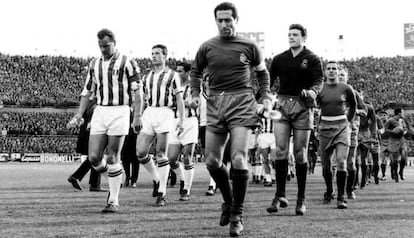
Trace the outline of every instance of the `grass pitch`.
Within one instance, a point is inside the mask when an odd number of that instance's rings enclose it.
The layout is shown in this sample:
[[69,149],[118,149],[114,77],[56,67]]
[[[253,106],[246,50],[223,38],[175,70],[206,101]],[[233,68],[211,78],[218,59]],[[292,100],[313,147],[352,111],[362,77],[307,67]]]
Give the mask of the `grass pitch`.
[[[142,167],[136,188],[122,188],[120,196],[121,214],[102,214],[101,211],[105,204],[107,193],[93,193],[88,190],[88,175],[82,182],[84,191],[75,191],[65,179],[78,167],[78,163],[66,164],[0,163],[0,237],[228,237],[228,226],[222,227],[218,226],[222,199],[219,192],[213,197],[204,196],[208,183],[208,174],[203,163],[197,163],[191,198],[186,202],[178,201],[178,187],[167,189],[167,202],[165,207],[154,207],[155,199],[151,197],[152,183],[147,172]],[[270,215],[265,210],[270,204],[275,192],[275,186],[268,188],[250,183],[246,199],[244,221],[244,237],[376,237],[414,237],[414,167],[406,167],[405,174],[406,180],[396,183],[389,178],[389,167],[387,167],[388,181],[380,181],[380,185],[372,184],[356,191],[357,199],[348,202],[348,210],[336,210],[336,201],[329,205],[321,204],[325,189],[320,166],[317,166],[315,174],[308,176],[306,195],[307,213],[303,216],[295,216],[296,193],[297,191],[296,178],[287,183],[287,196],[291,205],[278,213]],[[107,187],[106,179],[103,179],[103,186]]]

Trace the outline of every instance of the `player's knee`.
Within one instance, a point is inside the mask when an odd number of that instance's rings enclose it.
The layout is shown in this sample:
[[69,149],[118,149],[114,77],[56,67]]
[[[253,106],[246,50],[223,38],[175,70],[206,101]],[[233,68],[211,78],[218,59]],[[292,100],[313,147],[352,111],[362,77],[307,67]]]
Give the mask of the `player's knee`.
[[139,160],[144,159],[148,156],[148,151],[139,149],[137,147],[136,154]]
[[137,158],[139,163],[141,164],[145,164],[149,162],[152,158],[147,154],[137,154]]
[[305,153],[302,149],[300,150],[295,151],[295,159],[296,163],[300,164],[304,164],[307,163],[307,153]]
[[219,168],[219,161],[218,159],[211,156],[207,156],[206,159],[206,166],[209,171],[215,170],[215,169]]
[[94,166],[96,166],[100,164],[100,162],[102,159],[98,154],[94,153],[89,153],[88,160],[89,158],[90,163]]
[[280,160],[285,159],[289,158],[288,157],[288,150],[285,148],[277,147],[276,150],[276,154],[275,152],[276,159]]
[[341,161],[338,161],[337,164],[337,170],[340,171],[346,171],[347,169],[347,162],[346,164],[345,160]]
[[184,155],[183,160],[184,165],[189,165],[193,164],[193,160],[191,156],[192,155]]
[[120,162],[120,155],[115,153],[109,153],[106,157],[107,163],[110,164],[116,164]]
[[179,163],[177,159],[169,159],[169,163],[172,170],[173,168],[173,170],[179,168]]
[[354,164],[352,161],[348,161],[347,164],[347,170],[351,170],[352,171],[356,170],[355,162]]

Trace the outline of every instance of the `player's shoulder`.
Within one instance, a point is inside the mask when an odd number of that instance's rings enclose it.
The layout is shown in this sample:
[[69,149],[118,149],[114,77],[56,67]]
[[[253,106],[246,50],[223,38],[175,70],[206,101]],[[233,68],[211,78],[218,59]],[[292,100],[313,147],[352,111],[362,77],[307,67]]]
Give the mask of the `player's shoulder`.
[[237,35],[232,38],[232,41],[244,44],[252,45],[256,46],[257,44],[256,42],[249,38],[241,35]]
[[353,92],[354,92],[354,90],[352,86],[348,84],[342,83],[337,84],[342,86],[341,87],[345,88],[345,89],[350,91]]
[[285,57],[289,56],[291,53],[290,54],[290,49],[286,50],[276,55],[274,58],[278,58]]
[[273,57],[272,61],[276,61],[275,62],[282,59],[287,58],[288,58],[290,54],[290,50],[288,50],[290,49],[286,50],[278,54]]
[[164,71],[166,73],[164,74],[168,76],[166,77],[173,77],[171,78],[176,79],[178,80],[180,78],[178,72],[174,69],[167,66]]
[[321,61],[321,58],[316,54],[312,51],[306,47],[303,50],[304,57],[305,55],[306,57],[312,59],[310,60]]
[[218,44],[220,42],[220,38],[217,36],[213,36],[215,37],[212,37],[202,43],[200,47],[203,48],[203,47],[207,47],[209,46]]

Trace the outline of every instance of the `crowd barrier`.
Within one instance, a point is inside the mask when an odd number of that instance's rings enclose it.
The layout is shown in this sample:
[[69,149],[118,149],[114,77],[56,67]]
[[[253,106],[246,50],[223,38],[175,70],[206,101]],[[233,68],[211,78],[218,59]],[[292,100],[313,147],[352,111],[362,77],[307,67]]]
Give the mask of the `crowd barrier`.
[[72,153],[0,153],[0,162],[24,162],[47,163],[67,163],[80,162],[81,156],[80,154]]

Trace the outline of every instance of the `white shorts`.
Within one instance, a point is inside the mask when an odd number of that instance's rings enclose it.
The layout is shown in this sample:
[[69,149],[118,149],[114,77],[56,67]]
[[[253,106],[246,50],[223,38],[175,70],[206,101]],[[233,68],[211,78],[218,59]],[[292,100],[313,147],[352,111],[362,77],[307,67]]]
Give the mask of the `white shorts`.
[[117,136],[126,135],[129,133],[130,123],[130,113],[131,113],[129,105],[123,105],[121,106],[96,106],[93,113],[90,126],[91,124],[90,134],[92,135],[101,134],[105,134],[111,136]]
[[141,132],[152,136],[156,134],[165,133],[171,132],[174,116],[173,110],[167,107],[149,107],[145,109],[143,114],[141,118],[142,123],[142,127]]
[[248,135],[248,149],[255,149],[257,147],[257,143],[256,138],[257,140],[256,134],[251,133],[251,134]]
[[187,118],[184,118],[183,125],[184,129],[182,133],[178,137],[178,132],[176,129],[177,125],[179,121],[179,118],[175,118],[173,124],[172,132],[168,134],[168,144],[181,144],[179,145],[196,144],[198,141],[198,121],[196,117],[191,117]]
[[260,133],[257,138],[257,142],[260,149],[270,148],[271,149],[276,149],[275,137],[273,133]]

